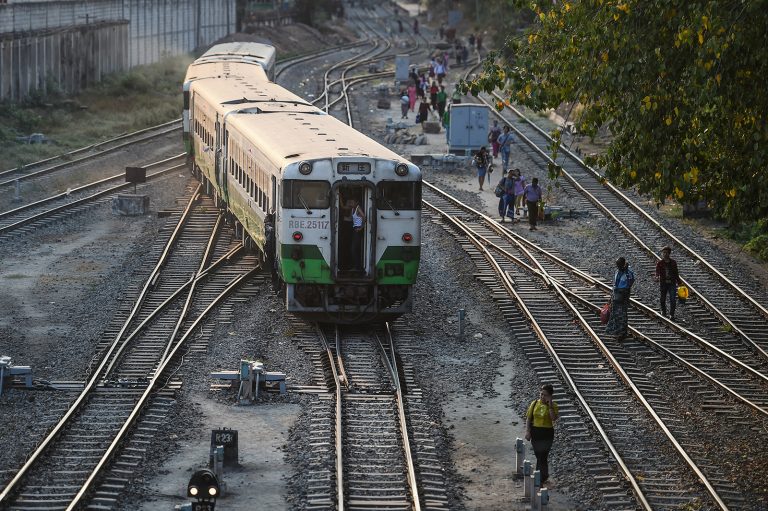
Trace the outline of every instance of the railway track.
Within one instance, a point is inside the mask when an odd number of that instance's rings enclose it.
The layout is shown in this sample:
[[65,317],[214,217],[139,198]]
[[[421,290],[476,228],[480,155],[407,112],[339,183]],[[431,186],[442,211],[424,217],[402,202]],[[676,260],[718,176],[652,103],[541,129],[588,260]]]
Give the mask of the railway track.
[[[386,323],[382,330],[345,328],[316,325],[313,331],[300,332],[297,339],[301,347],[311,355],[316,370],[314,378],[321,397],[309,409],[312,426],[310,433],[312,452],[308,484],[306,509],[369,510],[443,510],[448,509],[447,485],[431,434],[432,421],[422,400],[421,391],[415,383],[413,366],[403,361],[411,352],[409,346],[413,337],[403,325],[393,327]],[[400,343],[406,345],[401,353]]]
[[100,142],[49,158],[11,169],[0,171],[0,187],[13,185],[18,181],[24,181],[44,176],[106,155],[129,146],[145,142],[181,129],[181,119],[176,119],[172,121],[115,137],[106,141]]
[[[59,193],[14,209],[0,213],[0,239],[12,233],[23,232],[31,232],[48,223],[62,220],[87,211],[95,207],[109,202],[116,193],[134,187],[131,183],[123,182],[125,178],[124,173],[95,181],[79,187],[74,188],[63,193]],[[171,158],[148,164],[146,168],[151,171],[147,175],[147,181],[153,181],[165,177],[186,168],[185,159],[186,155],[182,154]],[[138,185],[142,188],[148,185]]]
[[[680,364],[690,371],[707,380],[722,392],[722,396],[708,400],[707,407],[727,409],[732,405],[722,399],[726,396],[736,400],[762,415],[768,417],[768,379],[765,375],[768,367],[744,349],[724,350],[692,331],[673,322],[636,298],[631,298],[630,331],[634,339]],[[425,182],[429,194],[450,207],[481,220],[471,228],[479,236],[493,244],[493,248],[499,251],[513,250],[519,253],[523,248],[526,252],[518,256],[532,267],[534,271],[548,282],[563,288],[571,302],[582,308],[590,318],[598,316],[603,304],[609,302],[612,289],[611,283],[577,268],[565,261],[553,251],[540,246],[511,230],[499,224],[489,217],[464,205],[430,184]]]
[[[255,257],[238,257],[242,246],[231,241],[231,237],[220,236],[221,218],[210,199],[199,197],[199,189],[193,193],[162,253],[155,270],[151,273],[119,332],[102,354],[78,397],[0,494],[0,507],[7,509],[73,509],[81,505],[112,507],[151,444],[152,432],[163,424],[164,412],[170,407],[173,391],[180,383],[169,381],[168,370],[178,364],[178,357],[186,348],[188,338],[223,299],[249,279],[259,269]],[[119,448],[129,437],[131,442],[126,450]]]
[[[562,170],[562,175],[573,189],[587,200],[596,213],[609,219],[619,227],[619,233],[638,249],[631,255],[636,273],[650,275],[654,273],[660,247],[668,245],[673,247],[681,275],[692,294],[689,305],[697,326],[706,328],[707,336],[712,335],[723,350],[736,350],[736,344],[741,344],[741,350],[750,352],[749,359],[756,360],[752,354],[757,354],[762,366],[768,358],[768,309],[753,296],[753,292],[737,279],[716,268],[705,256],[692,248],[620,190],[606,181],[598,172],[584,164],[579,157],[563,147],[558,150],[565,155],[556,162],[551,159],[548,152],[553,140],[515,107],[505,107],[504,114],[514,115],[514,122],[505,115],[496,113],[502,121],[509,125],[530,150],[532,159],[557,165]],[[479,98],[495,112],[491,102],[483,97]]]
[[[733,421],[758,431],[765,416],[765,380],[759,372],[740,365],[726,355],[692,342],[696,334],[668,328],[669,322],[638,302],[633,304],[638,313],[630,314],[635,340],[623,344],[602,335],[596,312],[605,300],[605,284],[572,267],[560,259],[433,187],[428,184],[424,196],[426,204],[455,234],[481,270],[478,278],[489,286],[518,335],[529,336],[526,326],[512,310],[512,306],[531,323],[539,338],[522,341],[529,359],[545,381],[555,379],[557,372],[577,398],[577,405],[592,417],[606,444],[643,507],[657,509],[677,505],[701,505],[737,509],[746,507],[745,493],[750,490],[739,484],[739,475],[729,471],[727,458],[739,459],[739,452],[721,456],[694,432],[704,430],[710,410],[729,415]],[[682,423],[678,420],[680,411],[669,397],[677,389],[665,387],[653,377],[655,371],[668,374],[670,379],[690,386],[703,402],[685,411],[689,419]],[[560,409],[570,434],[575,432],[574,445],[581,446],[582,424],[573,425],[573,402]],[[608,501],[617,494],[615,486],[598,479]],[[677,454],[677,461],[659,455],[654,446],[669,445],[668,452]],[[731,402],[734,398],[749,409],[737,409]],[[584,451],[593,458],[594,445]],[[638,433],[648,436],[638,445]],[[654,423],[659,427],[654,431],[646,426]],[[632,475],[643,474],[642,481]]]

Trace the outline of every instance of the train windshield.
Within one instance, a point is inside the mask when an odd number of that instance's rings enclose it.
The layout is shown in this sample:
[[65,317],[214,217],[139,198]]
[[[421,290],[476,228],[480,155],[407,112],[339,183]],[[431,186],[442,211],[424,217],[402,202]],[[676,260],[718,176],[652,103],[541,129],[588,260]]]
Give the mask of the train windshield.
[[419,182],[406,182],[384,181],[378,184],[377,205],[377,209],[382,210],[417,210],[421,209],[421,188]]
[[288,209],[327,209],[330,205],[330,182],[322,181],[285,180],[283,183],[283,202],[282,207]]

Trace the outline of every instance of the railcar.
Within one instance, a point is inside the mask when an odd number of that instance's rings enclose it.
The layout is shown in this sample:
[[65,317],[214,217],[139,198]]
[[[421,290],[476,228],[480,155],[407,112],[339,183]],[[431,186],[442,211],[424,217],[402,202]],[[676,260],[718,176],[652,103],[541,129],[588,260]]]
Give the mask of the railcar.
[[[272,268],[276,284],[284,292],[286,309],[312,320],[343,323],[389,320],[410,311],[420,256],[421,171],[417,166],[271,81],[266,70],[238,62],[216,60],[216,46],[189,67],[184,84],[186,118],[184,128],[192,169],[250,244],[255,245]],[[360,204],[366,222],[355,232],[351,219],[354,204]],[[243,56],[249,51],[244,45],[239,50]]]

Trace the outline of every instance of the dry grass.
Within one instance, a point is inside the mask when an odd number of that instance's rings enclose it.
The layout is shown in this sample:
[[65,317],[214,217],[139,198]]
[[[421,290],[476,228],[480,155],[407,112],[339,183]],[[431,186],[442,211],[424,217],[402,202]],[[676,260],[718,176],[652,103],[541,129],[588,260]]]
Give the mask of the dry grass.
[[[0,168],[6,169],[70,151],[118,135],[170,121],[180,116],[182,106],[181,85],[186,68],[193,60],[190,55],[165,59],[156,64],[136,68],[127,73],[112,75],[103,82],[76,95],[66,97],[54,94],[43,97],[36,97],[24,104],[0,104]],[[56,143],[39,145],[17,144],[16,137],[40,132]]]

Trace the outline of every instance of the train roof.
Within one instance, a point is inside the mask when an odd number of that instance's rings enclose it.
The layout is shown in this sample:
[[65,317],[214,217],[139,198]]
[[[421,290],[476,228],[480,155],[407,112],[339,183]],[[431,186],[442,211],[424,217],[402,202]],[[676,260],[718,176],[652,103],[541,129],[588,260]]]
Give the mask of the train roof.
[[297,161],[343,157],[363,157],[392,160],[406,162],[401,156],[323,111],[313,107],[310,109],[297,109],[297,111],[285,111],[263,110],[259,113],[233,112],[227,116],[227,124],[258,146],[276,166],[281,167]]
[[215,80],[195,82],[192,87],[195,95],[200,95],[214,107],[228,111],[234,108],[257,108],[265,109],[267,103],[283,105],[287,108],[301,108],[313,110],[318,110],[303,99],[280,86],[270,81],[264,75],[262,80],[255,80],[252,76],[224,75]]
[[232,42],[214,45],[200,57],[196,60],[201,62],[214,60],[218,61],[229,60],[238,60],[265,63],[270,63],[274,61],[276,52],[275,48],[268,44],[252,42]]
[[208,62],[196,62],[188,67],[184,82],[187,84],[192,81],[215,78],[218,79],[227,79],[237,77],[246,78],[250,81],[255,82],[268,82],[269,80],[266,70],[257,63],[210,61]]

